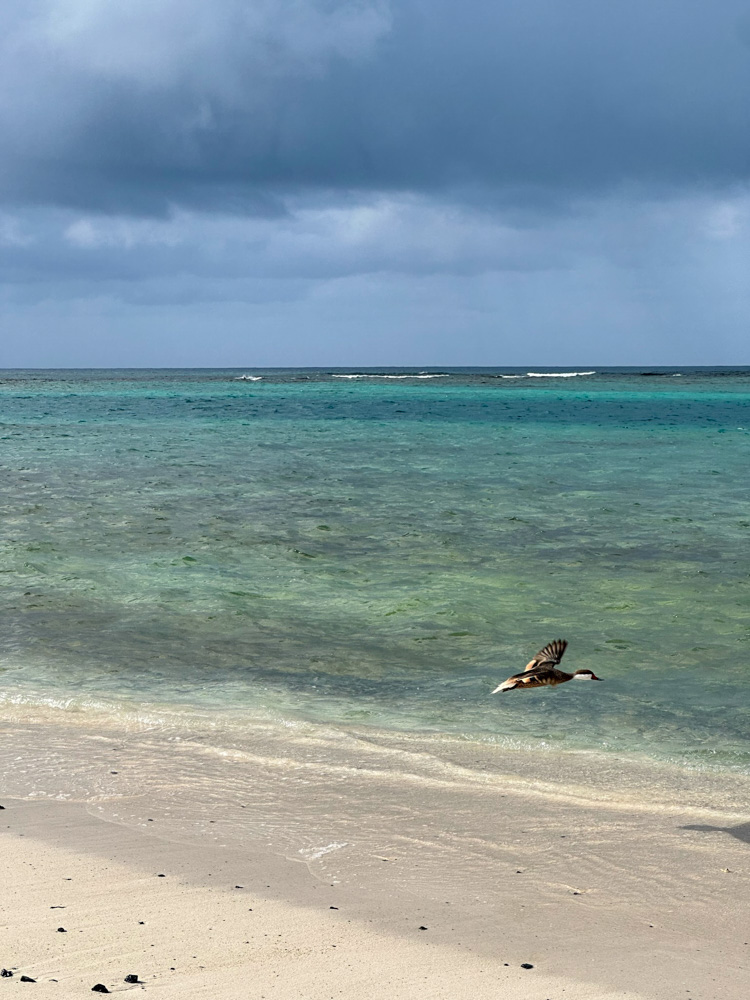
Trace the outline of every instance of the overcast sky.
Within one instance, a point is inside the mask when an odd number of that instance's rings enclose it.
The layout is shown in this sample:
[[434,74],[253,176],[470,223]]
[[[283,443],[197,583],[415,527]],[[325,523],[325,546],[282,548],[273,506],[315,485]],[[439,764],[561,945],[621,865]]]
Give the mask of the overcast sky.
[[0,366],[387,365],[750,364],[750,0],[210,0],[5,0],[0,11],[0,322]]

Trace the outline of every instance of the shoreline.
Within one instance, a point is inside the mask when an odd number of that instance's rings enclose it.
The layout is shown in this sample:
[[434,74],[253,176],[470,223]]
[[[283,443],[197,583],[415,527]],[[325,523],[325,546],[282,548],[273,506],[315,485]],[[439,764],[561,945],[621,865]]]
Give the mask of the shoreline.
[[[294,927],[297,938],[259,960],[269,976],[269,997],[330,997],[321,957],[335,943],[349,963],[335,972],[341,995],[453,997],[606,997],[671,998],[677,995],[732,1000],[750,990],[750,946],[739,920],[750,902],[750,809],[743,811],[747,781],[731,774],[723,785],[711,773],[645,768],[662,779],[661,798],[634,763],[585,755],[549,756],[530,773],[528,755],[495,749],[477,757],[477,748],[451,741],[328,731],[325,740],[311,728],[249,731],[244,746],[214,746],[200,733],[189,740],[168,732],[100,730],[80,718],[74,727],[11,723],[0,728],[3,851],[11,859],[14,905],[3,919],[20,944],[15,962],[60,979],[42,960],[52,946],[42,912],[23,909],[47,894],[60,867],[118,865],[120,883],[137,886],[134,899],[99,882],[95,901],[83,894],[76,907],[109,906],[117,916],[98,954],[138,955],[137,937],[121,948],[118,929],[143,891],[151,898],[156,868],[181,886],[161,918],[168,940],[203,940],[179,893],[197,893],[190,912],[205,909],[232,924],[236,894],[248,891],[273,909],[272,927]],[[239,977],[258,973],[226,942],[216,941],[202,971],[159,973],[152,985],[165,996],[237,996]],[[320,941],[333,913],[348,920],[346,940]],[[577,789],[561,782],[586,761]],[[85,956],[64,967],[72,985]],[[291,983],[287,957],[304,953]],[[213,880],[218,870],[227,874],[220,892]],[[49,996],[65,995],[48,983]],[[450,978],[460,966],[465,980]]]
[[[625,810],[687,811],[745,820],[750,809],[750,772],[736,767],[690,759],[591,747],[572,747],[541,740],[532,745],[518,738],[474,736],[447,731],[391,729],[368,723],[258,715],[187,706],[167,706],[145,703],[128,711],[105,702],[70,706],[65,698],[59,704],[7,701],[0,704],[0,765],[6,742],[17,734],[26,753],[33,756],[35,740],[44,745],[51,739],[61,747],[62,759],[72,763],[84,740],[106,756],[106,743],[123,743],[117,751],[172,753],[177,748],[206,756],[297,769],[310,766],[336,773],[360,771],[370,775],[450,784],[489,785],[498,777],[527,794]],[[26,785],[22,782],[20,796],[26,796]]]

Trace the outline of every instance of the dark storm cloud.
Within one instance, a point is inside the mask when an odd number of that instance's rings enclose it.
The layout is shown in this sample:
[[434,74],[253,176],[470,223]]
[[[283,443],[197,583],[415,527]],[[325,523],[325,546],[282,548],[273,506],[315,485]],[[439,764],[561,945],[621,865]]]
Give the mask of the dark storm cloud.
[[744,182],[750,170],[750,5],[731,0],[708,4],[700,0],[527,0],[511,3],[486,0],[360,0],[216,0],[210,5],[198,0],[136,0],[124,6],[104,0],[7,0],[2,16],[0,121],[5,145],[0,191],[6,202],[55,204],[96,211],[160,215],[172,204],[268,217],[283,216],[283,196],[290,191],[355,189],[375,191],[462,192],[468,198],[510,197],[529,189],[563,197],[622,185],[705,186]]
[[750,0],[461,0],[6,0],[0,7],[0,323],[0,365],[108,365],[317,364],[596,364],[747,363],[750,232]]

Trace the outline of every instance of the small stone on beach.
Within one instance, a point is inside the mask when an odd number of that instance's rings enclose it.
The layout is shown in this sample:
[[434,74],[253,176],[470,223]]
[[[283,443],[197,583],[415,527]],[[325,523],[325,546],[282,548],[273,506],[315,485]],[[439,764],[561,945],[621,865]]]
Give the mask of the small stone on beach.
[[13,972],[5,968],[3,968],[0,972],[0,977],[7,978],[7,977],[11,977],[15,974]]
[[129,983],[139,983],[138,974],[129,974],[124,977],[124,982]]
[[534,967],[532,964],[528,963],[521,963],[521,968],[526,969],[533,969]]
[[19,978],[21,982],[36,982],[36,980],[32,978],[25,975],[23,975]]
[[104,984],[98,983],[93,986],[91,990],[92,992],[107,993],[111,992]]
[[418,929],[424,931],[428,929],[426,926],[422,925]]
[[68,933],[67,932],[65,928],[61,926],[57,928],[57,932],[66,933]]

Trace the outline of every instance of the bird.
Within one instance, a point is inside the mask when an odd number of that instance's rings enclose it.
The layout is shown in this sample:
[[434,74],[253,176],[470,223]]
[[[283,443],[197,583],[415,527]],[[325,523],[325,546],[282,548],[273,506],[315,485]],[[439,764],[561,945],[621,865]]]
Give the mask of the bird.
[[544,686],[554,686],[574,679],[589,680],[602,680],[589,669],[580,669],[570,674],[557,668],[563,656],[568,644],[566,640],[558,639],[552,641],[536,654],[532,660],[528,663],[522,672],[512,676],[500,684],[493,690],[491,694],[518,689],[532,688]]

